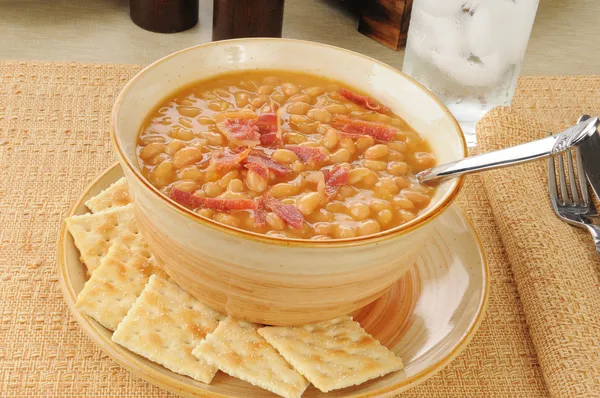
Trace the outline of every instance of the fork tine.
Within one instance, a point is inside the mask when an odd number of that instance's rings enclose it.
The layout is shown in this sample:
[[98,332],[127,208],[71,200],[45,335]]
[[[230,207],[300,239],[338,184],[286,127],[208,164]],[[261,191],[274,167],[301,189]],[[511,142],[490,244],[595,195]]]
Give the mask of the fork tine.
[[565,155],[567,158],[567,166],[569,177],[570,188],[573,202],[575,204],[579,204],[580,200],[577,187],[577,183],[575,175],[573,163],[571,150],[566,150]]
[[590,201],[589,189],[587,184],[586,175],[583,166],[583,162],[581,153],[579,148],[577,146],[575,150],[577,168],[579,179],[580,190],[582,195],[582,198],[586,205],[589,205]]
[[552,205],[556,212],[557,210],[559,201],[557,189],[556,173],[554,156],[550,156],[548,160],[548,188]]
[[565,173],[564,162],[562,154],[558,154],[559,176],[559,183],[560,193],[562,198],[562,202],[567,205],[571,205],[572,203],[569,197],[566,181],[566,177]]

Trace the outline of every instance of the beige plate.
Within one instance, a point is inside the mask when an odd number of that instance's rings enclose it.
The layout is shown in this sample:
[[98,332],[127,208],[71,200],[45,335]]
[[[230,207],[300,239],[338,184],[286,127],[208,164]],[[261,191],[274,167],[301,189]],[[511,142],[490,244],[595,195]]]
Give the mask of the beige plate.
[[[324,394],[310,386],[302,397],[336,396],[345,397],[385,396],[403,391],[422,382],[440,370],[459,354],[470,341],[482,320],[487,303],[489,278],[487,265],[479,238],[464,214],[455,205],[437,219],[432,239],[426,245],[425,251],[407,274],[379,299],[353,314],[366,330],[403,359],[406,369],[358,386]],[[228,397],[259,397],[275,395],[219,372],[211,384],[207,385],[169,371],[111,342],[111,333],[92,319],[75,310],[74,303],[86,280],[85,270],[79,259],[79,253],[63,224],[58,244],[58,274],[66,301],[85,333],[105,352],[118,363],[140,377],[160,387],[187,397],[223,396]],[[90,184],[71,209],[69,215],[87,213],[84,202],[121,177],[122,169],[115,164]]]

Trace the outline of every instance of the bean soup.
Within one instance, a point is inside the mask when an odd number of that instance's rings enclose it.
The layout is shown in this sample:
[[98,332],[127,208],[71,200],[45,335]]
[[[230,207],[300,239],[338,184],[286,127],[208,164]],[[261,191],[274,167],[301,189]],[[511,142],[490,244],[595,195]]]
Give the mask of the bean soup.
[[195,83],[170,96],[146,119],[138,139],[138,156],[143,175],[166,195],[199,214],[223,224],[276,237],[317,240],[351,238],[373,234],[402,225],[416,218],[430,203],[434,188],[419,184],[414,174],[435,165],[436,161],[426,141],[405,122],[382,103],[343,83],[322,77],[296,72],[273,70],[259,70],[229,73]]

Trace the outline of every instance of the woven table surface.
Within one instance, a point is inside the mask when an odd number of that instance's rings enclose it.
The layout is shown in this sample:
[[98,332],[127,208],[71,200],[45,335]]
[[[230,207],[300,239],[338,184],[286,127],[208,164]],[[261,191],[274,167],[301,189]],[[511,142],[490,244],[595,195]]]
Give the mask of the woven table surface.
[[[116,161],[108,135],[110,110],[120,89],[139,70],[140,66],[20,62],[0,62],[0,397],[64,397],[87,396],[168,397],[172,395],[130,374],[105,355],[82,333],[63,300],[56,274],[56,243],[61,223],[69,207],[89,182]],[[474,224],[484,244],[491,272],[491,287],[486,317],[470,345],[449,366],[426,382],[401,395],[405,397],[545,397],[556,392],[547,388],[527,323],[528,318],[520,299],[518,287],[481,176],[470,176],[458,201]],[[572,121],[581,110],[576,104],[562,103],[559,110],[543,93],[553,92],[585,80],[600,88],[600,80],[589,78],[521,78],[513,109],[531,116],[539,114],[558,125]]]

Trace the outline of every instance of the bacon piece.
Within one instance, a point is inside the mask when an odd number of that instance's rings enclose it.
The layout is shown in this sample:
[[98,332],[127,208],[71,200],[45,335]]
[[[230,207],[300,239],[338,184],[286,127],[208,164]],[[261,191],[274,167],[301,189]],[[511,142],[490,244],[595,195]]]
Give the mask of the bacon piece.
[[256,205],[253,199],[236,199],[214,198],[199,197],[187,192],[174,188],[171,192],[171,198],[182,205],[195,209],[196,208],[207,208],[222,211],[247,210],[254,210]]
[[349,176],[349,169],[350,168],[338,165],[336,165],[330,170],[325,172],[325,193],[328,199],[333,199],[339,192],[342,187],[348,184]]
[[243,151],[235,153],[228,150],[212,151],[211,156],[210,164],[215,170],[219,171],[227,169],[237,168],[244,160],[250,153],[250,149],[246,147]]
[[276,175],[281,176],[286,175],[292,171],[282,164],[276,162],[269,158],[263,153],[259,151],[253,150],[250,154],[244,161],[244,163],[257,163],[264,166],[275,173]]
[[293,145],[289,145],[285,148],[295,153],[303,162],[307,162],[311,161],[316,162],[321,162],[327,160],[327,155],[319,148],[315,147],[301,146]]
[[270,146],[274,144],[279,141],[276,131],[272,133],[262,134],[260,138],[261,145],[266,146]]
[[248,118],[235,118],[233,119],[228,119],[217,123],[217,127],[221,133],[222,133],[234,144],[252,147],[260,144],[260,135],[258,127],[255,120]]
[[259,116],[257,123],[259,130],[260,134],[272,133],[277,131],[277,113],[264,113]]
[[264,203],[267,209],[272,211],[276,214],[283,220],[292,227],[296,229],[301,229],[303,224],[304,219],[302,215],[298,209],[293,205],[289,204],[285,204],[275,198],[271,195],[267,193],[264,197]]
[[332,123],[332,126],[347,134],[369,135],[370,136],[377,140],[389,142],[394,139],[397,131],[396,129],[389,127],[383,124],[364,121],[363,120],[351,119],[349,117],[341,115],[336,115]]
[[245,167],[249,170],[254,172],[263,178],[268,182],[269,170],[264,164],[256,163],[247,163],[243,166]]
[[384,114],[389,112],[389,108],[386,107],[380,104],[372,98],[367,96],[360,95],[344,88],[339,90],[339,94],[341,95],[350,101],[363,107],[367,109],[372,110]]
[[254,211],[255,219],[255,225],[259,227],[264,227],[267,223],[267,210],[265,204],[264,198],[261,196],[256,201],[256,207]]

